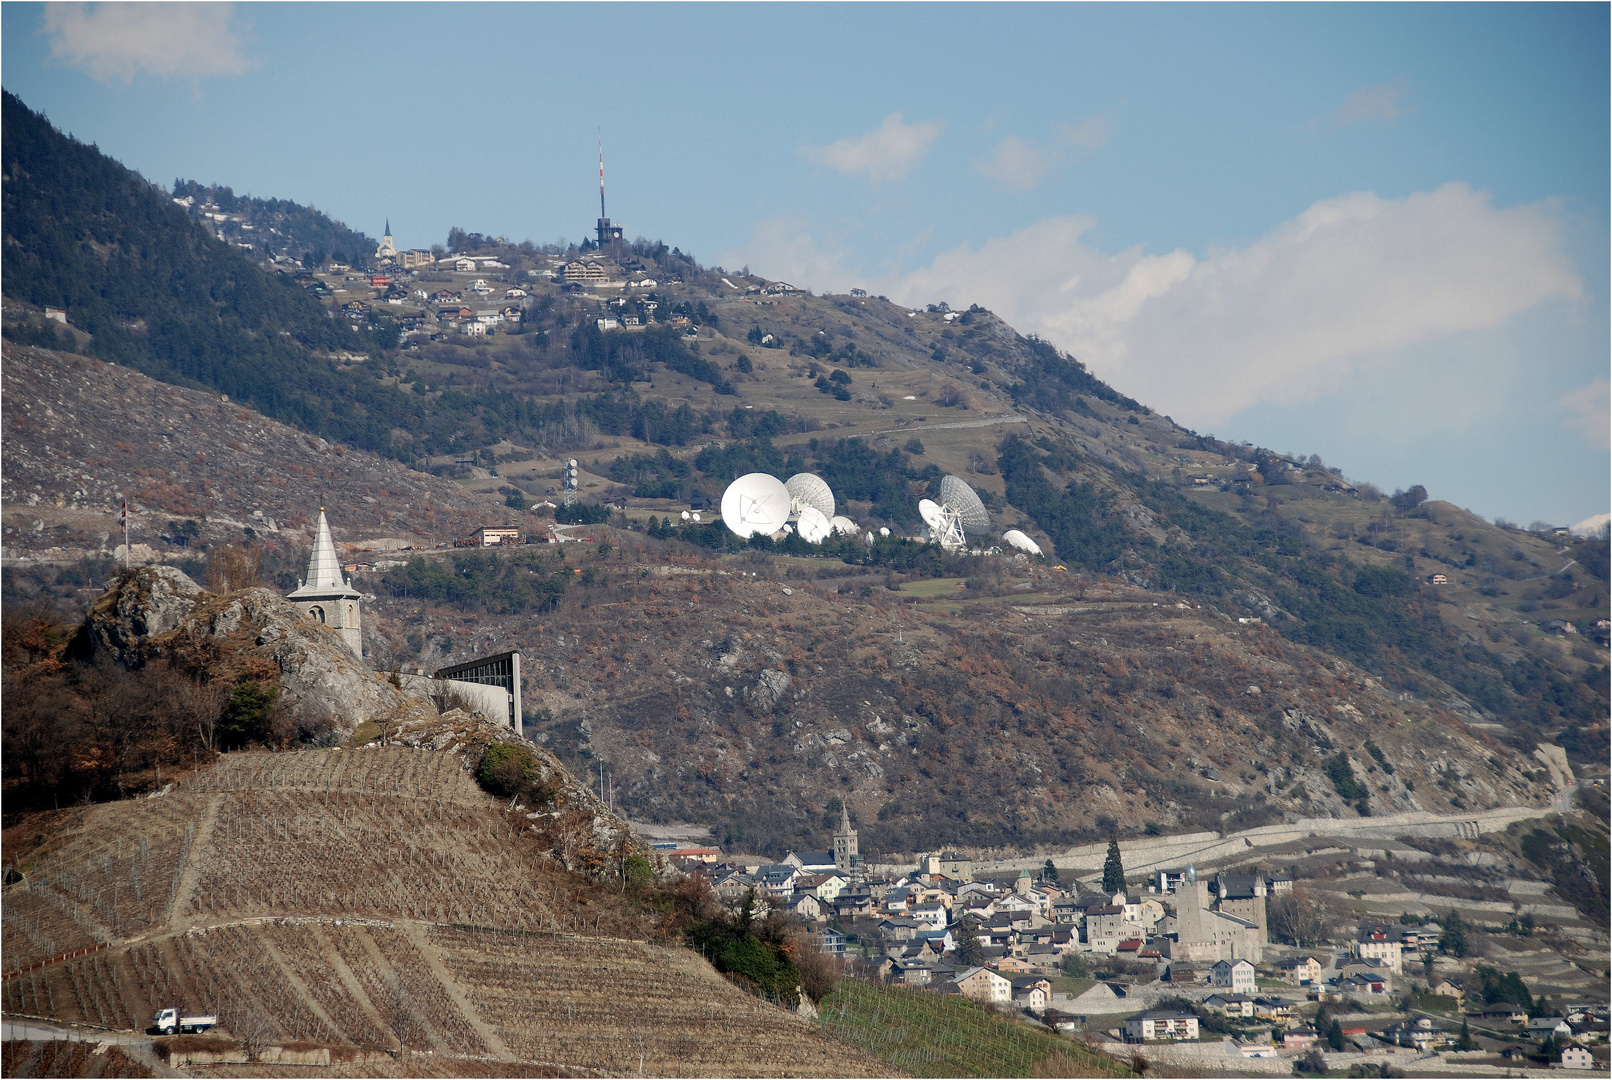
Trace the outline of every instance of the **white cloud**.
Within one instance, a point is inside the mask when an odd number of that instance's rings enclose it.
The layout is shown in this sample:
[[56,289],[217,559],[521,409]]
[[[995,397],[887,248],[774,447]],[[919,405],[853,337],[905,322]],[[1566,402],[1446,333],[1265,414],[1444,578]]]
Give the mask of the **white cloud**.
[[1578,523],[1571,527],[1573,532],[1580,535],[1593,535],[1605,528],[1612,522],[1612,514],[1602,513],[1590,517]]
[[1024,191],[1035,187],[1049,171],[1050,161],[1046,152],[1018,137],[1010,135],[999,142],[992,157],[975,163],[977,170],[1003,188],[1014,191]]
[[880,127],[858,138],[837,140],[827,146],[807,146],[802,151],[808,158],[848,176],[862,175],[873,183],[892,182],[904,178],[925,156],[942,129],[939,122],[906,123],[899,112],[886,117]]
[[1352,94],[1331,116],[1333,124],[1340,127],[1375,121],[1391,123],[1414,109],[1406,101],[1407,92],[1403,85],[1398,83],[1386,83],[1363,88]]
[[825,246],[812,235],[805,220],[780,216],[760,223],[744,247],[719,252],[718,265],[731,268],[748,266],[773,280],[784,280],[801,287],[816,288],[822,283],[845,281],[850,275],[844,250],[833,242]]
[[1083,156],[1106,144],[1109,138],[1109,126],[1106,116],[1094,116],[1074,124],[1063,123],[1044,146],[1012,135],[1003,138],[996,146],[990,158],[975,161],[975,169],[1002,188],[1011,191],[1024,191],[1032,189],[1054,170],[1062,166],[1072,156]]
[[941,254],[928,266],[885,282],[881,290],[910,305],[944,299],[955,305],[978,301],[1024,332],[1035,332],[1071,351],[1124,391],[1194,426],[1219,425],[1244,408],[1263,403],[1290,404],[1311,401],[1338,387],[1351,372],[1396,350],[1466,332],[1488,330],[1545,301],[1580,299],[1583,286],[1562,249],[1559,218],[1550,203],[1496,210],[1488,196],[1460,183],[1394,200],[1363,192],[1323,201],[1246,247],[1211,252],[1202,259],[1182,250],[1154,255],[1137,248],[1110,255],[1083,240],[1095,222],[1085,217],[1054,218],[975,248],[966,245]]
[[1612,449],[1612,408],[1612,391],[1607,378],[1601,377],[1584,386],[1564,394],[1558,402],[1558,408],[1567,415],[1567,424],[1576,429],[1594,444],[1603,449]]
[[1110,135],[1109,125],[1106,116],[1088,117],[1076,124],[1062,124],[1060,130],[1059,140],[1068,145],[1087,151],[1095,150],[1108,142]]
[[[1528,375],[1515,348],[1477,346],[1482,334],[1550,301],[1580,301],[1583,285],[1562,245],[1562,222],[1554,202],[1497,209],[1487,194],[1453,183],[1395,200],[1364,192],[1323,200],[1244,247],[1212,251],[1200,258],[1184,250],[1152,255],[1139,247],[1108,254],[1085,239],[1096,223],[1087,216],[1052,217],[1005,237],[944,251],[924,267],[905,273],[859,274],[838,244],[823,245],[800,221],[768,223],[739,253],[748,264],[807,287],[825,289],[860,284],[910,306],[944,300],[956,306],[980,302],[1023,333],[1036,333],[1073,353],[1116,387],[1191,426],[1208,430],[1261,403],[1290,406],[1318,400],[1360,376],[1376,385],[1421,385],[1409,364],[1423,364],[1466,341],[1466,367],[1455,357],[1440,359],[1461,382],[1438,393],[1438,409],[1452,408],[1451,423],[1495,412],[1494,396]],[[1606,439],[1607,389],[1603,380],[1565,396],[1560,407]]]
[[45,7],[44,28],[54,58],[83,71],[100,81],[131,82],[138,75],[191,79],[243,73],[251,66],[242,52],[239,34],[231,26],[233,10],[229,3],[125,3],[105,2],[96,4],[52,3]]

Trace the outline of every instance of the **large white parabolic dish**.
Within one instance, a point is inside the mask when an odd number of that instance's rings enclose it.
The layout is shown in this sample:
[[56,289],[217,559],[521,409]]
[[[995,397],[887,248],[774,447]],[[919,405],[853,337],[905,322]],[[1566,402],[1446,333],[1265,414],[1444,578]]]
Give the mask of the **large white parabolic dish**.
[[934,530],[940,530],[944,528],[943,515],[940,505],[928,499],[922,499],[918,505],[919,513],[925,524]]
[[963,529],[970,533],[979,533],[989,529],[989,515],[974,489],[965,481],[954,475],[947,475],[942,478],[940,486],[940,502],[954,510]]
[[857,523],[847,517],[838,515],[831,518],[830,525],[835,533],[843,535],[855,535],[860,531]]
[[735,535],[746,539],[756,534],[769,536],[781,530],[790,517],[791,497],[784,484],[772,475],[751,472],[737,479],[724,492],[721,502],[721,515],[724,523]]
[[1002,535],[1003,541],[1015,548],[1033,555],[1043,555],[1042,550],[1034,540],[1020,530],[1009,530]]
[[797,514],[804,508],[808,506],[815,508],[826,518],[831,519],[835,516],[835,498],[827,482],[815,474],[807,473],[798,473],[785,480],[785,486],[791,496],[793,509]]
[[808,506],[800,511],[796,524],[796,530],[802,539],[814,544],[819,544],[831,534],[832,528],[829,519],[813,506]]

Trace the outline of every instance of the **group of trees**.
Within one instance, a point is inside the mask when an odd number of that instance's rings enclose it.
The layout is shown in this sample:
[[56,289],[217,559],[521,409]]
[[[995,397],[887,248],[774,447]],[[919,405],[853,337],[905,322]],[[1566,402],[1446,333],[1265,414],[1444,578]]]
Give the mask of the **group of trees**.
[[8,604],[0,618],[0,689],[5,699],[5,724],[0,728],[8,812],[125,797],[147,791],[224,751],[252,744],[283,746],[328,738],[329,722],[304,719],[284,705],[276,679],[268,672],[245,671],[230,681],[161,658],[130,669],[91,649],[87,636],[64,624],[59,613],[41,606],[26,610]]
[[456,554],[449,560],[417,558],[382,575],[378,586],[394,597],[415,598],[471,611],[493,614],[551,611],[564,596],[569,576],[560,565],[564,553],[551,556],[541,551],[523,550],[513,554],[483,553]]

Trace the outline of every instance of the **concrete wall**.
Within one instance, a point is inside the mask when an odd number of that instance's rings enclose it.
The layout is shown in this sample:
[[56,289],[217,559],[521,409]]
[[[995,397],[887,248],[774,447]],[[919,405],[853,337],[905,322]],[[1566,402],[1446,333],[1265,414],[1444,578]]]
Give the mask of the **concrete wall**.
[[426,676],[403,673],[400,676],[404,690],[412,693],[429,694],[433,688],[445,683],[471,703],[473,709],[491,721],[510,728],[509,697],[503,687],[453,680],[439,680]]
[[[1517,821],[1541,817],[1553,811],[1547,807],[1511,807],[1454,815],[1414,812],[1355,819],[1309,818],[1232,833],[1224,837],[1209,831],[1167,837],[1130,839],[1120,842],[1128,876],[1138,876],[1157,869],[1182,867],[1189,862],[1200,864],[1237,858],[1261,849],[1321,837],[1388,840],[1397,837],[1474,838],[1482,834],[1502,831]],[[1102,843],[1072,848],[1051,856],[1059,869],[1071,869],[1078,873],[1101,870],[1108,846]],[[1047,855],[974,863],[975,877],[1042,867]],[[910,863],[869,866],[871,872],[907,872],[917,864]]]

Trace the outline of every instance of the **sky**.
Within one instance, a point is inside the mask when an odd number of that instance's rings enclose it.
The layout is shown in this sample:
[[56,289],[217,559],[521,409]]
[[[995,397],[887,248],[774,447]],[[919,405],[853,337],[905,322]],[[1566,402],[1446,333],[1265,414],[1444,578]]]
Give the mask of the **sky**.
[[1413,485],[1490,518],[1572,525],[1606,513],[1612,500],[1609,443],[1609,6],[1602,4],[1099,5],[25,4],[0,5],[0,82],[59,126],[163,185],[181,177],[310,204],[376,237],[388,218],[400,247],[444,243],[450,226],[539,243],[588,236],[597,213],[597,139],[604,138],[610,214],[633,236],[661,240],[701,259],[827,292],[861,286],[902,303],[979,303],[1074,354],[1118,389],[1197,431],[1322,459],[1386,490]]

